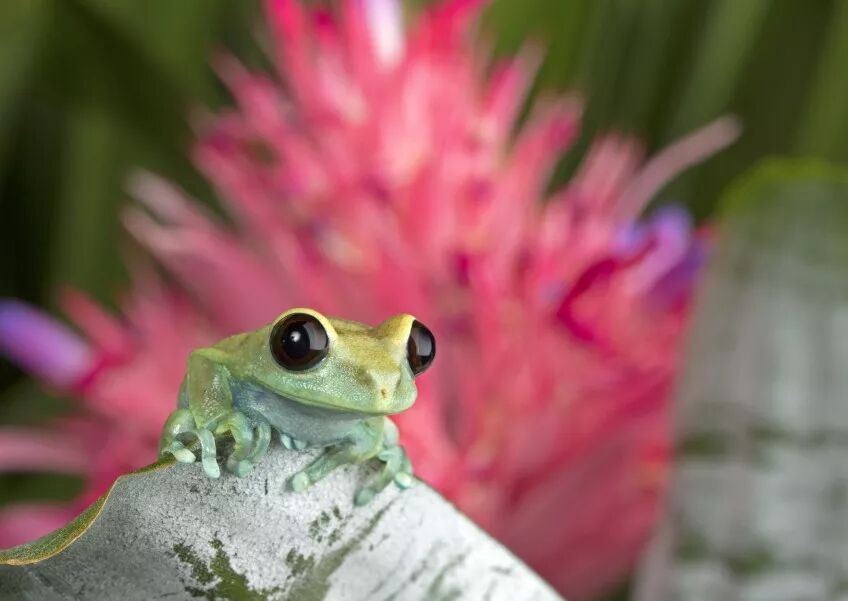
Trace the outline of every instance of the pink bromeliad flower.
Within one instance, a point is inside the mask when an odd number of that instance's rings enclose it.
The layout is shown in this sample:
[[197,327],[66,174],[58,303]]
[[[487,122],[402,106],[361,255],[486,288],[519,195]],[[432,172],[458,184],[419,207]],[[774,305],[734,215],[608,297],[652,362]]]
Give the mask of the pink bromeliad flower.
[[118,316],[109,315],[78,293],[67,294],[63,305],[83,335],[14,300],[0,303],[0,349],[50,386],[77,398],[85,411],[44,431],[0,430],[0,470],[83,473],[86,493],[72,506],[14,506],[0,511],[0,547],[32,538],[65,522],[125,471],[153,461],[161,424],[173,408],[188,351],[227,335],[257,327],[291,306],[311,306],[325,313],[375,323],[396,312],[411,312],[434,329],[441,356],[421,384],[418,404],[397,421],[418,473],[573,599],[585,598],[624,577],[651,528],[664,489],[669,453],[667,421],[670,385],[677,369],[687,306],[705,248],[682,211],[667,209],[641,219],[645,204],[669,177],[727,144],[735,135],[733,123],[718,121],[645,162],[637,142],[609,135],[594,144],[572,182],[548,195],[546,189],[551,170],[577,135],[581,106],[569,97],[540,102],[521,125],[516,124],[536,64],[534,52],[495,64],[474,49],[470,33],[481,2],[449,0],[425,11],[406,30],[397,0],[346,0],[335,13],[304,9],[297,0],[271,0],[267,5],[268,24],[276,41],[277,75],[249,72],[230,57],[217,64],[237,103],[231,111],[202,118],[193,158],[217,189],[230,219],[219,221],[168,183],[146,174],[134,178],[131,190],[140,202],[125,213],[126,228],[172,276],[165,282],[141,261],[134,268],[134,285]]

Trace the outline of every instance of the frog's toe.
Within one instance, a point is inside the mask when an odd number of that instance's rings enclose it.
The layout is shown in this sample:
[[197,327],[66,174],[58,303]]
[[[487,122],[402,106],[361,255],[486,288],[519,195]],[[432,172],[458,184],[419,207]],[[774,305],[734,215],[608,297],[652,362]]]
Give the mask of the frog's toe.
[[359,490],[354,497],[354,504],[357,506],[362,506],[370,503],[376,495],[384,490],[393,480],[393,476],[386,474],[381,474],[375,481]]
[[400,489],[405,490],[411,486],[413,482],[413,478],[411,474],[406,472],[400,472],[394,476],[394,482]]
[[244,459],[254,465],[264,457],[268,450],[271,438],[271,428],[267,421],[263,420],[257,424],[254,440],[254,445],[248,456]]
[[308,444],[306,441],[297,439],[287,434],[280,433],[280,439],[283,445],[286,449],[293,450],[302,450],[307,448]]
[[369,487],[364,487],[358,491],[354,499],[354,504],[357,506],[362,506],[366,505],[372,501],[376,494],[375,490]]
[[292,489],[296,492],[301,492],[305,490],[311,484],[310,479],[308,475],[304,472],[299,472],[292,477],[290,481],[290,485]]
[[214,435],[208,430],[201,429],[194,431],[200,443],[201,449],[201,462],[204,471],[208,477],[215,479],[220,477],[220,468],[217,462],[216,453],[216,445]]
[[216,462],[202,461],[203,471],[209,478],[216,479],[220,477],[220,468]]
[[394,482],[401,490],[405,490],[411,486],[414,480],[412,465],[410,460],[404,451],[404,455],[400,471],[394,476]]
[[244,460],[237,463],[233,472],[236,476],[241,478],[247,476],[251,472],[253,468],[253,464],[248,461]]
[[196,459],[195,453],[188,449],[179,441],[173,441],[160,452],[160,456],[164,456],[170,453],[178,462],[188,464],[194,463]]
[[168,450],[175,458],[178,462],[186,464],[191,464],[196,461],[196,457],[194,453],[188,449],[184,448],[179,449]]
[[227,469],[232,473],[238,477],[244,477],[250,473],[254,465],[253,463],[247,460],[237,460],[232,457],[230,457],[227,462]]
[[355,505],[363,505],[369,502],[377,494],[382,491],[394,481],[400,488],[408,488],[412,483],[411,466],[402,447],[392,446],[383,449],[376,457],[385,463],[380,473],[370,484],[359,491],[354,499]]

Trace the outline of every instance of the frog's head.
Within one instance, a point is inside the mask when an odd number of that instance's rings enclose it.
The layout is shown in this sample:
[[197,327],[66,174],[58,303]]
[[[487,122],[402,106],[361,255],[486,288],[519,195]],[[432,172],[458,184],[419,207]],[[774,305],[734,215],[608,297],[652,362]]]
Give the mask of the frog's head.
[[435,341],[429,330],[409,314],[397,315],[372,328],[357,322],[327,317],[311,309],[297,308],[283,313],[271,324],[257,333],[266,338],[259,368],[254,374],[263,386],[285,397],[307,405],[372,415],[391,414],[406,410],[414,403],[417,393],[414,378],[430,366],[435,355]]

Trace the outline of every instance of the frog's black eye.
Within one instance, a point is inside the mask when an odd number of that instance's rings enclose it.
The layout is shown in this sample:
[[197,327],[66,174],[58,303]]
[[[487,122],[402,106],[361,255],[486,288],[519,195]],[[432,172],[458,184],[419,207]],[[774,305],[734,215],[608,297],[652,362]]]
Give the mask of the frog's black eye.
[[417,375],[429,368],[435,358],[436,348],[435,338],[428,328],[416,320],[412,325],[407,343],[407,347],[408,361],[414,375]]
[[329,348],[329,338],[325,329],[315,316],[303,313],[295,313],[282,320],[273,327],[270,338],[270,346],[272,354],[277,362],[283,367],[289,370],[296,371],[306,370],[316,365],[327,355]]

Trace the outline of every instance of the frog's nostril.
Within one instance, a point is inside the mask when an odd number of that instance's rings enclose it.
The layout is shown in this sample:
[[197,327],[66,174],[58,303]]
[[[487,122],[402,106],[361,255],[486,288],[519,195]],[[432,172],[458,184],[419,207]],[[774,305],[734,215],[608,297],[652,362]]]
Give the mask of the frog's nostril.
[[397,388],[400,379],[397,374],[382,373],[380,374],[372,374],[372,384],[374,393],[380,402],[385,402],[392,398]]

